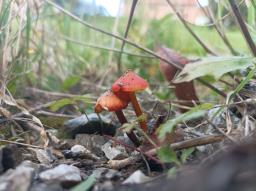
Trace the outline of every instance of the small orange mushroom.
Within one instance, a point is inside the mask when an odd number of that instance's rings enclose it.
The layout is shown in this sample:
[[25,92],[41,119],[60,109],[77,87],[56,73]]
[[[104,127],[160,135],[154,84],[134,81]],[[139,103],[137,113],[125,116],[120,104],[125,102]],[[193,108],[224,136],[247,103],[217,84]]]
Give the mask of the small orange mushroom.
[[[94,109],[96,113],[99,113],[104,110],[110,111],[115,113],[118,119],[121,124],[127,123],[127,121],[122,111],[122,109],[126,108],[128,105],[130,99],[129,99],[128,95],[127,95],[120,93],[115,94],[110,90],[109,90],[99,97],[97,101]],[[132,130],[131,132],[127,133],[127,135],[134,144],[135,146],[139,146],[140,145],[139,141],[137,137]]]
[[[124,93],[128,95],[129,95],[129,97],[135,112],[137,117],[141,116],[142,114],[142,112],[135,95],[135,92],[143,90],[147,88],[148,86],[148,82],[133,72],[129,70],[128,71],[117,80],[116,80],[112,86],[112,91],[115,93]],[[142,129],[146,132],[147,130],[147,126],[145,121],[141,121],[140,124]]]

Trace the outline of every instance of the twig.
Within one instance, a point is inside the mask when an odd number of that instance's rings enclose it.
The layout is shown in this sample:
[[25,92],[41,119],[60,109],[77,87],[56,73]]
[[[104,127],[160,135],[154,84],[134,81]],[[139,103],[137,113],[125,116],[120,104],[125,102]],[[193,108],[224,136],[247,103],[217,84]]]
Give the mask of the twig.
[[11,141],[2,139],[0,139],[0,142],[8,143],[13,144],[19,145],[27,147],[36,148],[40,149],[44,149],[44,147],[33,145],[28,144],[24,143],[20,143],[15,141]]
[[211,89],[220,95],[225,98],[226,97],[226,93],[225,93],[212,85],[203,80],[204,79],[198,78],[197,81]]
[[234,0],[229,0],[229,4],[230,4],[235,17],[236,17],[237,22],[247,43],[247,44],[249,47],[253,55],[256,56],[256,47],[247,28],[245,23],[235,2]]
[[108,163],[108,167],[114,169],[121,169],[127,166],[135,163],[139,161],[142,158],[139,156],[131,156],[133,157],[129,157],[121,160],[109,160]]
[[53,96],[51,97],[66,98],[73,98],[79,96],[80,96],[80,95],[65,93],[57,92],[53,92],[39,89],[35,88],[28,87],[27,86],[26,91],[31,91],[29,92],[40,94],[47,97]]
[[[128,21],[125,32],[124,38],[126,39],[128,35],[131,23],[134,13],[138,0],[132,0],[132,4],[131,7]],[[124,49],[125,43],[125,41],[122,41],[121,48],[117,64],[117,67],[119,75],[123,74],[122,73],[122,64],[121,66],[122,53]]]
[[137,48],[151,55],[156,57],[157,58],[166,62],[182,70],[183,66],[176,63],[172,63],[161,56],[148,49],[137,44],[129,40],[119,36],[111,33],[99,28],[92,25],[76,16],[63,8],[55,3],[49,0],[43,0],[46,2],[59,10],[73,19],[85,26],[91,29],[101,33],[115,38],[119,40],[124,41],[132,46]]
[[[163,57],[150,50],[135,43],[129,40],[119,36],[106,31],[96,27],[82,20],[78,17],[61,7],[49,0],[43,0],[45,1],[49,4],[61,11],[65,14],[69,16],[73,19],[85,26],[94,30],[100,32],[104,34],[115,38],[119,40],[125,41],[126,43],[143,51],[165,62],[179,69],[182,69],[183,67],[182,65],[177,63],[171,62]],[[225,97],[226,95],[222,92],[210,84],[200,79],[200,82],[214,91],[219,94]],[[213,53],[212,53],[212,55],[217,55]]]
[[[104,72],[98,83],[98,85],[102,85],[105,80],[105,79],[109,74],[109,73],[113,71],[114,67],[112,66],[114,62],[113,61],[113,53],[115,52],[111,51],[110,51],[108,55],[107,69]],[[121,1],[119,1],[118,12],[115,18],[114,24],[112,29],[112,33],[114,34],[118,34],[118,28],[120,21],[121,14],[121,10],[123,2]],[[116,42],[116,38],[112,37],[111,40],[110,46],[113,50],[114,49]]]
[[[206,136],[193,139],[180,142],[174,143],[170,145],[170,148],[176,151],[193,147],[200,146],[222,141],[225,137],[224,135],[208,135],[210,136]],[[158,149],[160,149],[160,146],[159,148],[153,149],[150,150],[146,152],[146,153],[150,155],[154,155],[156,154]]]
[[214,18],[211,8],[210,9],[209,5],[206,11],[203,6],[201,4],[199,0],[197,0],[197,2],[204,13],[206,17],[207,16],[209,18],[212,23],[214,23],[213,27],[214,27],[217,32],[224,43],[233,55],[238,55],[238,54],[232,46],[226,36],[224,32],[225,31],[221,31],[220,23],[216,22],[215,16]]
[[103,136],[113,141],[114,142],[123,146],[126,148],[131,150],[134,151],[134,150],[142,154],[143,155],[147,156],[148,158],[158,163],[159,165],[160,163],[163,167],[163,164],[156,158],[150,155],[148,155],[144,152],[142,152],[139,148],[132,146],[129,145],[110,136],[106,135]]
[[[61,35],[61,39],[62,38],[65,40],[79,45],[88,47],[93,48],[99,49],[103,50],[117,53],[121,53],[121,50],[116,49],[112,48],[110,48],[102,46],[95,45],[91,44],[87,44],[80,41],[75,40],[69,37]],[[128,52],[123,50],[122,53],[130,56],[140,57],[144,58],[155,59],[157,58],[154,56],[152,56],[144,54],[135,54],[137,53]]]
[[174,5],[172,4],[170,0],[166,0],[168,4],[172,9],[176,15],[182,23],[184,26],[188,31],[195,39],[204,49],[207,52],[212,55],[216,56],[217,54],[215,53],[206,46],[208,45],[204,44],[204,43],[195,33],[189,26],[180,14],[176,9]]
[[36,112],[38,115],[42,115],[54,117],[65,118],[72,118],[70,119],[78,117],[78,115],[71,115],[56,113],[49,112],[47,111],[41,111],[43,110]]
[[[223,140],[225,136],[223,135],[208,135],[210,136],[201,137],[190,140],[182,141],[183,142],[174,143],[170,145],[170,148],[176,151],[193,147],[205,145],[214,143],[219,142]],[[142,159],[141,158],[140,156],[134,156],[121,160],[110,160],[108,163],[108,164],[110,168],[119,169],[123,168],[127,166],[135,163]],[[152,155],[150,156],[156,155],[158,149],[160,149],[160,147],[157,147],[159,148],[152,149],[146,152],[145,154],[148,155]]]
[[218,131],[224,136],[234,143],[236,142],[233,138],[228,135],[221,129],[214,124],[208,119],[205,120]]
[[[189,21],[183,18],[184,21],[189,24],[192,25],[199,27],[211,27],[215,25],[220,23],[221,22],[225,19],[232,15],[232,13],[231,15],[232,11],[227,10],[228,12],[220,18],[216,19],[214,19],[216,20],[212,23],[201,25],[196,24]],[[239,7],[243,4],[245,0],[241,0],[238,4],[238,8]],[[250,0],[252,1],[254,0]]]

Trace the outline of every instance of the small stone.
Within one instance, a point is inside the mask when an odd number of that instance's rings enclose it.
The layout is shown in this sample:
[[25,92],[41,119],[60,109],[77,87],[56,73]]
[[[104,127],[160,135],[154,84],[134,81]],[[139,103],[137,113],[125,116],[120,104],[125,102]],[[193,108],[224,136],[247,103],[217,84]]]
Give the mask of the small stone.
[[101,134],[114,135],[117,127],[115,125],[111,124],[109,119],[103,116],[102,115],[100,120],[98,116],[94,113],[92,113],[88,115],[82,115],[76,118],[69,120],[64,123],[64,131],[65,131],[67,135],[71,136],[73,138],[78,134]]
[[53,155],[51,149],[40,149],[31,148],[29,149],[33,151],[34,152],[35,152],[36,157],[39,162],[43,164],[50,164],[57,160],[58,159],[54,156]]
[[103,148],[101,148],[107,158],[111,160],[118,159],[123,159],[128,157],[128,155],[124,147],[119,145],[117,145],[113,147],[111,142],[110,141],[106,143],[101,147]]
[[80,145],[74,145],[71,149],[72,152],[76,154],[85,152],[86,150],[84,146]]
[[34,173],[34,169],[29,167],[22,166],[18,166],[15,170],[11,169],[9,170],[0,177],[0,191],[27,191],[29,188],[31,184],[31,181],[33,177]]
[[96,179],[100,179],[102,178],[107,179],[109,180],[114,178],[122,176],[120,175],[122,174],[118,171],[113,169],[103,168],[98,168],[94,170],[93,173],[93,174]]
[[64,190],[60,184],[56,183],[47,184],[45,183],[40,183],[36,182],[31,186],[29,191],[64,191]]
[[108,141],[103,136],[97,135],[81,134],[77,134],[75,140],[76,140],[76,144],[84,146],[84,147],[90,151],[93,151],[94,154],[98,156],[104,156],[104,154],[101,149],[102,145],[103,145]]
[[1,162],[3,166],[4,170],[5,171],[11,168],[13,169],[21,163],[22,159],[21,155],[22,155],[21,151],[20,150],[17,146],[18,145],[10,144],[5,146],[1,149],[2,151],[2,160]]
[[19,166],[26,167],[26,168],[30,168],[36,171],[40,171],[41,169],[45,169],[49,166],[46,166],[39,164],[34,163],[28,160],[26,160],[22,162]]
[[95,160],[99,160],[100,158],[98,157],[89,150],[84,147],[85,146],[79,145],[74,145],[71,149],[71,151],[73,154],[74,159],[75,157],[84,158]]
[[72,185],[77,183],[81,181],[82,180],[81,178],[80,171],[77,167],[69,165],[63,164],[61,164],[56,167],[55,168],[44,171],[39,174],[39,178],[44,181],[50,181],[48,182],[58,181],[62,183],[64,185]]
[[151,178],[147,176],[145,176],[143,172],[140,170],[135,171],[133,174],[131,174],[125,181],[124,180],[122,184],[137,184],[146,182],[150,180]]

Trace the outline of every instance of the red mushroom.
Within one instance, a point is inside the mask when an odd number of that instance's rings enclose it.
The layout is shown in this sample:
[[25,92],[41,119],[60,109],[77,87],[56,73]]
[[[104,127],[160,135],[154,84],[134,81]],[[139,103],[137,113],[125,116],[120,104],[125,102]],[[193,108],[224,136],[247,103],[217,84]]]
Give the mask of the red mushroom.
[[[195,88],[193,82],[194,81],[180,83],[178,84],[173,84],[172,81],[176,74],[178,70],[178,69],[171,65],[165,62],[161,61],[160,64],[160,70],[166,79],[171,85],[175,86],[175,94],[178,100],[188,101],[184,103],[182,103],[182,105],[187,106],[193,106],[193,102],[191,101],[198,101],[198,97],[197,97]],[[173,50],[165,47],[160,47],[157,49],[157,53],[164,57],[172,62],[177,63],[181,65],[185,65],[189,63],[190,61],[186,58],[180,55],[180,54]],[[185,109],[180,109],[182,113],[188,111]]]
[[[122,109],[126,108],[128,104],[130,99],[129,98],[127,95],[120,93],[115,94],[110,90],[109,90],[99,97],[97,101],[94,109],[96,113],[100,113],[103,109],[104,110],[115,112],[116,115],[118,119],[121,124],[127,123],[127,121],[122,111]],[[131,132],[127,133],[128,136],[135,146],[139,146],[140,142],[132,130]]]
[[[135,92],[146,89],[148,86],[148,84],[146,80],[137,75],[133,72],[129,70],[128,71],[117,80],[116,80],[112,86],[112,91],[115,93],[122,92],[128,94],[133,107],[137,117],[141,116],[142,114],[142,112],[135,95]],[[147,126],[145,121],[141,121],[140,124],[142,129],[146,132],[147,130]]]

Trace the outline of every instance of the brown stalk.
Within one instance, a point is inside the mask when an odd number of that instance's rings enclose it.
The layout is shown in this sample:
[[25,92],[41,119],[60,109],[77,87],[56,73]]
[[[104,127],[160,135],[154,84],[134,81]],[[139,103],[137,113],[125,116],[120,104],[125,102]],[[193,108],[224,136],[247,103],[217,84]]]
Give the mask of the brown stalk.
[[[131,132],[127,133],[127,135],[132,142],[133,142],[136,147],[137,147],[141,144],[140,143],[137,137],[133,131],[129,131]],[[123,110],[118,110],[120,111],[115,111],[115,113],[119,121],[122,125],[126,123],[127,123],[127,121],[126,117],[125,117],[123,112],[121,111]]]
[[[136,97],[135,95],[136,94],[132,92],[128,94],[130,95],[129,96],[131,100],[131,103],[134,109],[136,116],[139,117],[143,114],[140,107]],[[147,126],[145,120],[139,122],[141,127],[144,132],[147,132]]]

